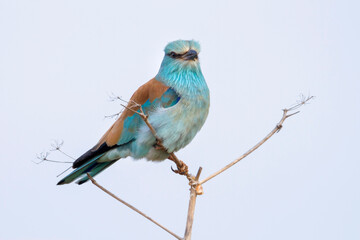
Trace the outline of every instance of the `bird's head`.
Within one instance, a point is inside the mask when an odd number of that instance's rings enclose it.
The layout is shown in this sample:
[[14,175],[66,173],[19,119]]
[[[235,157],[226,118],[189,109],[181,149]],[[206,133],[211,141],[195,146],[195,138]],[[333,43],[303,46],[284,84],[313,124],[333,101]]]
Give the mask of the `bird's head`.
[[[199,62],[198,55],[200,51],[200,46],[198,42],[191,40],[179,40],[168,43],[164,50],[165,51],[165,55],[160,68],[159,75],[162,71],[163,74],[168,75],[187,72],[188,71],[201,72]],[[162,76],[165,77],[171,77],[169,76]]]
[[208,89],[204,78],[202,74],[198,57],[200,50],[200,46],[198,42],[191,40],[179,40],[168,43],[165,49],[165,54],[159,71],[155,78],[160,81],[171,87],[178,93],[182,95],[191,95],[196,96],[200,91],[204,95],[208,96]]
[[198,62],[198,55],[200,51],[200,46],[198,42],[191,40],[185,41],[187,40],[176,40],[178,41],[169,42],[165,48],[165,55],[164,59],[166,59],[171,62],[178,62],[186,65],[191,64]]

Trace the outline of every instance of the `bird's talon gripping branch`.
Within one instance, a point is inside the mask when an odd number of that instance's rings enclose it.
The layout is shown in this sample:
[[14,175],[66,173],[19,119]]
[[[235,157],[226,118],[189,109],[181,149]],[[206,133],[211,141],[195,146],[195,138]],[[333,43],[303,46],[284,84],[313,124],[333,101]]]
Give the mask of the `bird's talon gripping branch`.
[[177,173],[177,170],[174,170],[172,166],[171,165],[171,170],[175,173]]
[[179,160],[179,165],[177,165],[178,169],[180,175],[184,175],[188,174],[188,167],[183,161]]
[[171,155],[170,155],[168,159],[173,161],[175,162],[177,166],[177,170],[174,170],[171,166],[171,170],[175,173],[179,174],[180,175],[184,175],[188,176],[188,175],[190,176],[188,172],[188,166],[182,161],[181,160],[175,161]]

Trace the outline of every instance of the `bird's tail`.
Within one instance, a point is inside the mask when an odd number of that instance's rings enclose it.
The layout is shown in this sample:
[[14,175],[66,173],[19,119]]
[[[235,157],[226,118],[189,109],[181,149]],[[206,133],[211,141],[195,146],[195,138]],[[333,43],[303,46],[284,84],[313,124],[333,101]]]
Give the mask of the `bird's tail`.
[[[109,167],[117,161],[116,159],[115,161],[100,163],[99,163],[88,173],[93,177],[95,176],[104,170]],[[78,180],[76,183],[80,185],[88,181],[89,179],[87,175],[85,175],[85,176]]]
[[59,181],[57,185],[61,185],[70,183],[79,178],[82,177],[77,183],[80,184],[84,183],[89,180],[86,174],[87,173],[88,173],[93,177],[110,166],[117,161],[106,162],[102,162],[100,163],[96,161],[104,154],[101,154],[93,159],[82,166],[76,169],[60,181]]

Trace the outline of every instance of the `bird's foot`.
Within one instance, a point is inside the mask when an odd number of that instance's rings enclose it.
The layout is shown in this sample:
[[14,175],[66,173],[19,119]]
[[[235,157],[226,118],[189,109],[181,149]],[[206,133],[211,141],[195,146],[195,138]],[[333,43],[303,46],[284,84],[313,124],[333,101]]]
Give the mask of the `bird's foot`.
[[180,175],[188,175],[188,167],[184,162],[180,160],[174,161],[173,157],[171,156],[169,156],[169,159],[175,162],[177,166],[177,170],[174,170],[171,166],[172,171],[175,173],[179,174]]

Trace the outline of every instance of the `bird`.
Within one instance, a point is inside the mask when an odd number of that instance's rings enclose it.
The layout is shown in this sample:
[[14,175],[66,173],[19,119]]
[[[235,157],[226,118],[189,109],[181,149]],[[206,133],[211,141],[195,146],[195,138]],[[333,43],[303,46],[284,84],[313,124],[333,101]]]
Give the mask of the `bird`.
[[[134,159],[140,159],[144,158],[150,161],[162,161],[169,158],[170,153],[176,152],[188,145],[203,126],[208,116],[210,104],[210,96],[209,89],[201,70],[199,61],[200,45],[196,40],[176,40],[167,44],[164,50],[165,53],[158,72],[156,76],[138,88],[135,92],[119,117],[100,139],[97,144],[74,161],[72,166],[74,170],[60,181],[57,185],[68,184],[76,180],[79,185],[89,181],[88,173],[92,178],[119,160],[130,156]],[[164,148],[158,148],[155,137],[139,114],[140,106],[148,121],[154,129]]]

